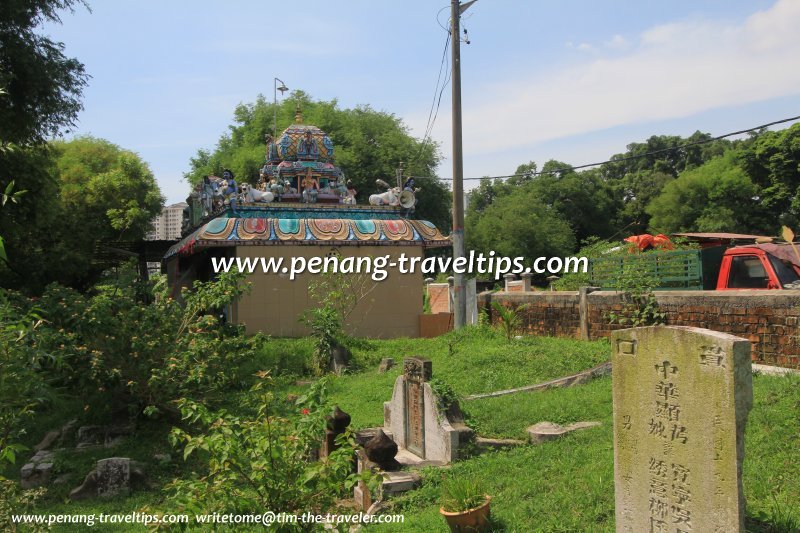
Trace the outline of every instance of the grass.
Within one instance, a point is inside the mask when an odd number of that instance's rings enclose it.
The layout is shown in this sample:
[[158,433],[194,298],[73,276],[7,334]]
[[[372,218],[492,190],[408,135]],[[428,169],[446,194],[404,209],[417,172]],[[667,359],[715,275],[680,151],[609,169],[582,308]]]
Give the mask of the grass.
[[[601,421],[601,427],[584,430],[552,442],[472,456],[445,469],[424,469],[422,487],[392,501],[392,512],[404,513],[407,521],[401,526],[370,526],[371,531],[448,531],[438,512],[443,480],[451,478],[473,479],[491,495],[493,523],[499,531],[614,531],[614,501],[611,378],[604,377],[578,387],[512,395],[463,402],[469,424],[483,436],[524,438],[526,427],[544,420],[565,424],[585,420]],[[532,337],[509,342],[501,335],[482,329],[430,339],[403,339],[380,341],[359,341],[352,347],[358,372],[330,379],[331,400],[352,415],[354,428],[382,425],[383,402],[390,399],[393,383],[402,370],[402,357],[420,355],[432,360],[434,376],[447,381],[461,396],[536,383],[582,370],[608,359],[608,343]],[[800,531],[800,445],[800,377],[754,376],[754,405],[747,428],[743,482],[748,506],[748,530],[762,533]],[[165,441],[169,427],[157,421],[141,423],[136,433],[114,449],[57,454],[57,470],[74,476],[69,484],[52,489],[35,511],[41,513],[126,513],[159,506],[164,496],[159,489],[134,493],[130,498],[69,503],[65,497],[100,457],[123,456],[147,462],[147,473],[161,487],[174,477],[189,475],[193,469]],[[314,346],[309,339],[271,339],[250,366],[253,372],[267,367],[276,377],[276,397],[282,400],[307,388],[294,382],[305,378],[305,363]],[[83,407],[67,400],[37,417],[31,426],[27,445],[35,444],[45,432],[64,423]],[[234,410],[247,392],[238,389],[227,396],[226,407]],[[398,365],[386,374],[376,372],[382,357],[393,357]],[[165,452],[173,455],[173,461],[159,465],[151,455]],[[95,527],[90,531],[118,531],[122,529]],[[8,474],[17,477],[20,464]]]

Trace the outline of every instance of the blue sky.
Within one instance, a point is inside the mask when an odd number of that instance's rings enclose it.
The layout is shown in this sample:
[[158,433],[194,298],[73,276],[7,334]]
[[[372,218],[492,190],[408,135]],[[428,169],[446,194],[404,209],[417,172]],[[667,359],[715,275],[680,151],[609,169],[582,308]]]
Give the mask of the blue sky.
[[[717,135],[800,114],[800,38],[800,0],[705,0],[660,2],[565,0],[561,1],[479,0],[462,17],[472,44],[462,46],[465,177],[511,174],[520,163],[557,159],[578,165],[602,160],[653,134],[689,135],[697,130]],[[235,2],[94,0],[90,9],[63,14],[63,25],[46,25],[45,32],[66,44],[66,53],[82,61],[91,77],[76,133],[99,136],[136,152],[151,166],[169,203],[184,200],[189,188],[182,178],[190,158],[200,148],[211,149],[230,124],[235,105],[254,101],[259,93],[272,99],[274,76],[320,100],[337,99],[343,108],[363,104],[399,115],[418,138],[424,134],[445,42],[448,12],[446,0],[304,2],[246,1]],[[444,93],[432,137],[440,143],[444,158],[438,175],[451,178],[450,86]]]

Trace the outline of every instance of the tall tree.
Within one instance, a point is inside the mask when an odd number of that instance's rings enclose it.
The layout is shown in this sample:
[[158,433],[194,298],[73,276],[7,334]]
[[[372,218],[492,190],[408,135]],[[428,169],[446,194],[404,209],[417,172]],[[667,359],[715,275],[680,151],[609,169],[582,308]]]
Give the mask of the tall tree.
[[77,59],[65,57],[63,43],[56,42],[36,32],[43,22],[60,22],[59,11],[72,9],[77,4],[84,4],[79,0],[4,0],[0,5],[0,86],[7,94],[0,96],[0,138],[3,142],[19,144],[39,143],[73,125],[81,108],[81,92],[88,81],[83,66]]
[[[297,106],[301,110],[304,123],[317,126],[328,134],[335,146],[335,164],[340,167],[359,192],[358,202],[365,203],[369,195],[378,190],[374,180],[380,178],[392,184],[398,164],[403,161],[406,175],[422,176],[416,183],[421,190],[415,216],[429,220],[446,232],[450,225],[449,205],[450,193],[434,173],[440,159],[436,143],[418,141],[411,136],[401,119],[392,114],[375,110],[368,106],[361,106],[351,109],[341,109],[336,101],[316,101],[302,91],[293,91],[290,96],[278,104],[278,134],[293,122]],[[232,169],[240,182],[257,180],[259,170],[265,162],[264,135],[272,133],[275,107],[260,95],[254,104],[239,104],[234,111],[234,122],[220,139],[213,151],[201,150],[190,161],[190,170],[184,175],[190,183],[197,184],[204,175],[218,173],[224,168]]]
[[150,221],[161,209],[163,199],[155,179],[145,163],[135,154],[103,140],[87,137],[81,137],[69,142],[57,141],[47,148],[37,147],[14,151],[8,157],[13,173],[26,176],[28,183],[36,183],[39,189],[29,189],[22,202],[0,212],[0,234],[5,237],[8,262],[0,262],[0,283],[6,287],[23,288],[31,292],[39,292],[48,283],[57,282],[80,289],[86,289],[100,276],[101,270],[92,260],[96,243],[101,241],[142,239],[150,227]]

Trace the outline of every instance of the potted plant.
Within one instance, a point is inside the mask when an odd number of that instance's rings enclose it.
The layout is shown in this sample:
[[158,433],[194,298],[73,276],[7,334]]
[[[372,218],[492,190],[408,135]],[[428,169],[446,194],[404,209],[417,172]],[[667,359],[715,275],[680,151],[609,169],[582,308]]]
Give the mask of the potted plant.
[[478,532],[487,530],[489,522],[490,504],[491,498],[484,492],[476,481],[460,478],[455,478],[447,481],[443,484],[442,495],[442,501],[440,510],[452,532]]

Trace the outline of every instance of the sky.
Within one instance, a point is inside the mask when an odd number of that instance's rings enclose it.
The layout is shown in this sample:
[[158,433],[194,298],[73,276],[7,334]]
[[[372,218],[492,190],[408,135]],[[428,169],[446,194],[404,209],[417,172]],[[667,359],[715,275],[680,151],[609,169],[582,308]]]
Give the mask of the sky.
[[[800,25],[800,0],[673,0],[667,3],[624,0],[478,0],[461,17],[468,34],[461,43],[464,174],[467,190],[478,183],[468,178],[512,174],[519,164],[556,159],[576,166],[601,161],[652,135],[690,135],[698,130],[716,136],[800,115],[800,40],[795,33]],[[357,0],[285,2],[270,1],[89,0],[90,11],[82,7],[63,14],[61,25],[46,24],[41,31],[64,43],[66,55],[80,59],[90,76],[77,126],[66,136],[92,134],[140,154],[153,171],[169,204],[185,200],[189,188],[182,176],[198,149],[212,149],[231,123],[237,104],[254,102],[259,94],[273,100],[275,78],[320,100],[337,100],[342,108],[365,105],[400,116],[413,136],[424,137],[437,85],[447,34],[449,3],[445,0]],[[439,177],[452,178],[451,87],[445,87],[430,138],[442,148]]]

